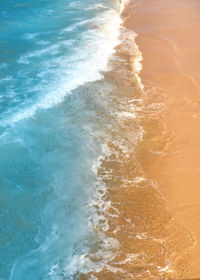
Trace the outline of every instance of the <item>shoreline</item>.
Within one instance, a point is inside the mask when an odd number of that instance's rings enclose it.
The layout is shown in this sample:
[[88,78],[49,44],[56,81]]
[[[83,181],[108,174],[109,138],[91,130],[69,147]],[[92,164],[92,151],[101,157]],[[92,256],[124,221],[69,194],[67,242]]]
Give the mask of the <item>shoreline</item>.
[[[110,259],[102,259],[104,264],[99,271],[93,272],[82,279],[87,279],[92,275],[98,279],[124,279],[128,280],[134,278],[148,280],[158,277],[161,279],[175,279],[175,271],[173,243],[168,237],[182,232],[182,227],[179,226],[168,211],[167,211],[164,198],[153,182],[146,177],[142,163],[145,158],[149,156],[148,151],[149,144],[151,139],[143,140],[144,133],[148,134],[148,127],[144,121],[148,120],[147,111],[145,107],[145,93],[142,85],[140,81],[141,61],[142,57],[135,40],[136,35],[135,30],[128,29],[122,24],[120,31],[119,44],[116,48],[116,51],[109,61],[109,71],[104,72],[104,83],[113,86],[107,97],[106,107],[108,106],[108,111],[111,124],[105,144],[107,153],[100,163],[97,174],[102,183],[106,185],[106,192],[101,199],[108,205],[103,212],[107,224],[106,229],[103,229],[101,224],[97,227],[98,231],[107,237],[115,246],[110,252],[109,247],[104,248]],[[126,7],[122,15],[122,21],[129,18]],[[175,253],[180,249],[180,243]]]
[[[130,3],[123,13],[124,17],[124,27],[133,30],[138,34],[136,40],[143,57],[143,68],[140,75],[146,94],[145,100],[146,114],[152,114],[152,119],[157,120],[157,124],[161,122],[160,134],[153,135],[150,140],[151,156],[141,159],[141,164],[145,175],[154,182],[166,201],[167,208],[182,229],[174,238],[174,243],[176,253],[176,264],[179,275],[185,275],[189,277],[200,277],[200,259],[199,255],[200,245],[200,227],[198,223],[200,216],[200,178],[199,174],[200,154],[200,134],[198,130],[200,119],[199,109],[200,105],[200,70],[198,64],[200,53],[197,48],[200,41],[198,34],[200,14],[200,5],[197,1],[179,0],[174,1],[154,0],[147,1],[139,0]],[[176,242],[182,244],[184,255],[181,251],[181,244],[175,246]],[[152,124],[151,130],[157,130]]]

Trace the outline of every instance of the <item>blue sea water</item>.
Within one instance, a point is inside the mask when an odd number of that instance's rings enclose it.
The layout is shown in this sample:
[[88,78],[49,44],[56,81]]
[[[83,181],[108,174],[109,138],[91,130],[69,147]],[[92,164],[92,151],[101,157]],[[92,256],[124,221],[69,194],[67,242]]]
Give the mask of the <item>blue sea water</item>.
[[106,113],[100,97],[105,90],[101,88],[102,71],[106,70],[109,56],[113,53],[113,49],[117,42],[118,27],[120,23],[118,2],[98,0],[29,0],[24,2],[17,0],[0,1],[0,227],[0,280],[15,280],[78,279],[79,273],[89,271],[89,261],[86,265],[84,260],[90,250],[95,243],[95,232],[90,224],[91,217],[90,200],[98,185],[95,169],[95,164],[102,155],[102,139],[104,131],[103,125]]

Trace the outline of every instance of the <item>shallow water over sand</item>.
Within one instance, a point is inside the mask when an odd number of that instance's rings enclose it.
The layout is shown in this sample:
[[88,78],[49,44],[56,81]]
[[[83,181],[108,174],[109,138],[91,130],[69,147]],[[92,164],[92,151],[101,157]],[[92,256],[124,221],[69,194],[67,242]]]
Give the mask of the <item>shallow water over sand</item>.
[[[175,220],[183,226],[183,231],[174,238],[174,247],[176,252],[177,244],[181,243],[180,250],[176,257],[177,263],[176,267],[179,277],[187,276],[196,278],[200,277],[200,259],[199,255],[200,245],[200,228],[199,224],[200,216],[200,138],[199,130],[200,126],[200,117],[199,113],[200,105],[200,69],[199,65],[200,57],[200,53],[199,49],[200,43],[200,5],[199,1],[192,0],[176,1],[153,0],[145,1],[131,1],[129,12],[130,16],[125,25],[139,33],[136,41],[143,55],[143,62],[142,81],[145,86],[146,96],[147,112],[148,116],[150,112],[148,109],[154,104],[155,109],[153,115],[155,122],[161,122],[161,126],[157,135],[151,138],[152,145],[151,146],[150,161],[147,156],[143,160],[142,165],[146,176],[154,182],[166,200],[166,205]],[[166,144],[162,150],[159,149],[163,138]],[[150,125],[148,130],[154,130],[154,126]],[[188,241],[184,243],[185,237],[188,233]],[[184,258],[188,266],[183,262]]]

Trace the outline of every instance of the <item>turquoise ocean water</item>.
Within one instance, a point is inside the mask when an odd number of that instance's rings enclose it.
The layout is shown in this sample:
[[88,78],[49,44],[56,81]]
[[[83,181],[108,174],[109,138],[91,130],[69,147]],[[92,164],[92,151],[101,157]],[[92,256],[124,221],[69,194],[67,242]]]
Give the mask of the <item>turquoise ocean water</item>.
[[91,205],[96,203],[104,191],[96,176],[99,160],[105,151],[102,142],[106,117],[106,110],[103,97],[107,89],[101,81],[103,77],[101,72],[107,69],[108,59],[112,54],[117,43],[118,30],[120,25],[119,6],[118,1],[90,0],[28,0],[24,2],[17,0],[0,1],[0,191],[0,280],[13,280],[78,279],[80,272],[86,273],[95,268],[88,255],[97,242],[94,226],[98,221],[93,214]]

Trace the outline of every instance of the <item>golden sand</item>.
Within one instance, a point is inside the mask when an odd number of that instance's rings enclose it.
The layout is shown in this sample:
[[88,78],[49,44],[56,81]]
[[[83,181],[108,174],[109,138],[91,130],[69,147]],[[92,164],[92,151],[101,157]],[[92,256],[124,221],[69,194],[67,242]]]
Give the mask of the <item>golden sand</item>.
[[[200,128],[200,47],[200,0],[130,0],[130,3],[123,12],[124,26],[121,31],[120,39],[121,43],[116,49],[116,53],[110,60],[110,71],[104,73],[105,78],[103,82],[106,90],[113,89],[100,100],[105,103],[106,111],[100,109],[99,114],[107,117],[109,125],[102,123],[107,129],[106,136],[102,135],[102,139],[108,151],[101,163],[98,174],[105,186],[107,191],[102,193],[102,204],[95,206],[97,215],[101,217],[95,228],[97,236],[102,235],[91,253],[91,259],[99,268],[86,275],[82,275],[77,279],[120,280],[136,280],[200,279]],[[139,78],[140,60],[141,53],[143,57],[143,68]],[[134,31],[138,34],[136,40]]]
[[[186,251],[188,246],[189,257],[188,259],[187,278],[200,278],[200,0],[133,0],[124,13],[124,17],[128,17],[125,24],[128,28],[133,29],[138,35],[136,41],[143,55],[143,69],[141,74],[142,82],[145,87],[146,95],[146,115],[151,114],[154,121],[147,123],[147,130],[152,131],[159,130],[146,140],[146,145],[151,148],[151,157],[141,151],[141,164],[145,175],[153,181],[166,200],[166,205],[173,218],[184,228],[174,239],[174,249],[179,242],[183,242],[179,249],[180,259],[177,263],[177,270],[184,271],[186,264],[181,257],[182,252]],[[190,234],[190,241],[184,242],[184,232]],[[155,105],[152,115],[153,104]]]

